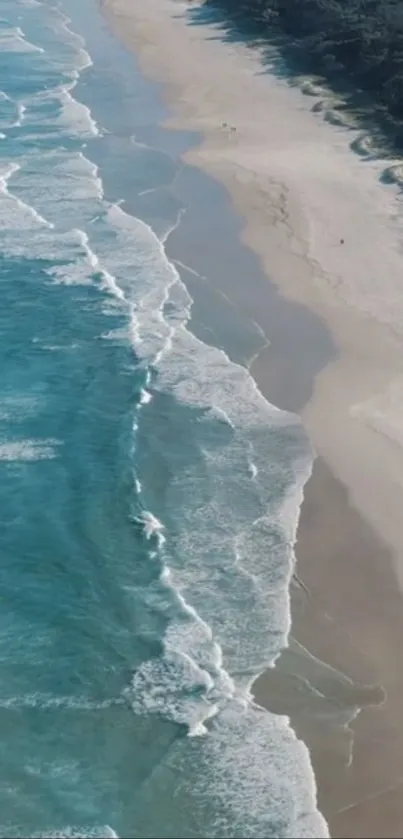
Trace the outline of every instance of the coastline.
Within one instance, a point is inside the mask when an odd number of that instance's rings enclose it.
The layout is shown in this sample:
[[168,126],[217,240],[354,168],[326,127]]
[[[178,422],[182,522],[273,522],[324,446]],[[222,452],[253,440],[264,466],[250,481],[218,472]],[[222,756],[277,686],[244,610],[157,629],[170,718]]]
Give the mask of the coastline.
[[[202,78],[192,80],[202,94],[193,101],[163,67],[179,74],[180,62],[170,64],[170,55],[158,50],[158,31],[171,21],[177,35],[176,46],[183,37],[187,22],[180,19],[189,5],[171,0],[153,0],[146,12],[125,8],[125,0],[115,0],[110,5],[129,22],[136,18],[136,35],[130,25],[123,35],[127,45],[135,48],[144,71],[156,81],[166,81],[168,99],[177,116],[168,125],[203,132],[203,145],[184,154],[185,161],[206,171],[226,185],[237,213],[248,221],[240,237],[259,256],[267,273],[287,299],[304,305],[329,326],[338,352],[322,337],[313,340],[305,379],[315,383],[314,394],[298,392],[294,363],[311,336],[311,322],[291,351],[287,370],[294,373],[294,385],[287,386],[287,376],[276,379],[268,373],[267,359],[261,351],[250,368],[262,391],[276,405],[301,412],[308,431],[321,457],[316,461],[302,507],[297,544],[298,573],[308,591],[296,587],[293,593],[293,633],[310,651],[355,680],[350,687],[355,701],[370,706],[355,719],[338,719],[332,708],[318,735],[318,719],[307,721],[301,700],[290,714],[294,729],[309,744],[319,784],[319,806],[329,821],[333,836],[387,835],[397,836],[403,810],[392,788],[403,767],[403,743],[397,738],[399,682],[395,673],[398,654],[401,597],[397,590],[390,547],[398,558],[402,546],[398,526],[399,497],[393,498],[401,456],[393,442],[350,416],[350,403],[370,398],[390,381],[390,369],[400,374],[397,349],[401,346],[401,336],[361,310],[349,309],[335,292],[330,275],[312,252],[312,223],[292,192],[263,168],[260,173],[247,166],[261,149],[247,135],[246,122],[257,123],[252,113],[245,109],[243,129],[231,132],[221,128],[226,116],[205,101],[212,91]],[[250,81],[255,86],[258,57],[242,49],[227,47],[219,55],[230,54],[231,69],[240,56],[250,68]],[[373,498],[364,493],[359,468],[376,438],[375,457],[364,472],[365,481],[378,477],[378,494]],[[272,673],[263,675],[254,686],[258,702],[273,708]],[[375,822],[373,801],[379,810],[379,790],[395,796],[393,815],[387,799],[389,832],[385,832],[386,812],[381,810],[381,822]],[[387,462],[379,480],[385,491],[384,508],[372,516],[378,500],[380,453]],[[389,701],[383,705],[383,691],[362,688],[356,683],[379,684],[380,679],[387,689]],[[204,52],[207,40],[198,30],[192,40]],[[324,552],[328,558],[325,571],[316,580]],[[375,535],[356,508],[365,514],[379,532]],[[347,622],[345,614],[346,593],[352,601]],[[364,561],[370,552],[373,561],[355,566],[357,555]],[[257,297],[258,306],[267,303],[263,288]],[[341,547],[337,539],[340,529],[348,535]],[[293,406],[282,401],[291,392],[295,401]],[[169,241],[168,253],[175,252],[175,237]],[[372,606],[378,603],[378,620],[373,620]],[[380,540],[387,530],[389,551]],[[292,97],[302,99],[299,91],[286,90]],[[227,158],[226,150],[233,148],[235,161]],[[344,571],[333,561],[342,555]],[[348,498],[337,477],[349,486]],[[178,9],[179,20],[172,20],[172,8]],[[223,49],[219,41],[212,42],[214,51]],[[380,760],[380,742],[384,748],[384,760]],[[262,143],[268,126],[262,124]],[[266,177],[265,190],[261,188],[261,177]],[[351,738],[355,742],[352,761]],[[390,514],[384,517],[389,500]],[[115,17],[118,34],[123,34]],[[340,502],[335,513],[335,496]],[[227,296],[233,302],[233,288]],[[369,350],[373,341],[377,352]],[[280,685],[281,703],[285,695]],[[243,166],[236,158],[243,155]]]
[[[286,299],[301,303],[321,318],[330,329],[339,357],[316,377],[314,396],[303,412],[303,420],[316,449],[349,488],[356,507],[369,520],[403,564],[403,535],[400,524],[403,489],[400,479],[403,469],[403,443],[398,421],[398,408],[403,398],[403,296],[399,292],[401,269],[400,239],[403,229],[397,187],[380,184],[386,161],[352,155],[350,146],[356,134],[329,124],[311,110],[315,99],[264,71],[260,52],[239,44],[224,42],[221,26],[200,21],[199,4],[183,0],[151,0],[147,7],[133,6],[125,0],[106,0],[105,10],[118,35],[134,51],[146,76],[164,85],[164,94],[173,115],[164,126],[201,133],[203,142],[183,155],[184,161],[206,171],[226,186],[236,211],[246,222],[240,238],[259,255],[263,268]],[[384,419],[380,402],[387,404],[392,419]],[[377,495],[368,491],[369,481],[376,481]]]
[[[370,613],[367,621],[364,607],[354,614],[358,594],[365,583],[366,570],[361,563],[352,577],[349,569],[357,553],[362,557],[370,557],[371,602],[379,601],[386,630],[390,635],[384,645],[395,649],[389,660],[392,669],[381,677],[390,684],[394,681],[393,667],[399,656],[399,633],[393,632],[399,621],[400,595],[394,591],[396,612],[389,620],[390,596],[381,583],[394,584],[390,554],[350,504],[346,491],[321,458],[317,458],[304,492],[296,545],[297,577],[303,583],[292,587],[293,636],[322,661],[339,670],[326,685],[320,667],[316,668],[317,685],[326,698],[322,707],[300,693],[302,683],[284,676],[282,659],[274,670],[265,673],[253,684],[256,701],[276,713],[289,713],[293,729],[308,745],[315,770],[319,775],[318,795],[320,808],[330,823],[333,836],[369,835],[372,824],[376,825],[374,836],[380,831],[379,824],[373,817],[367,824],[366,813],[360,814],[357,834],[353,833],[349,804],[393,783],[397,766],[389,763],[390,719],[378,711],[384,700],[378,668],[363,640],[374,642],[374,634],[378,629]],[[252,296],[257,307],[267,304],[267,334],[276,320],[279,336],[291,322],[296,332],[290,348],[275,339],[267,348],[262,344],[255,362],[249,367],[265,397],[282,408],[299,411],[309,398],[317,368],[333,358],[334,349],[317,318],[308,318],[306,329],[304,309],[281,298],[263,273],[253,252],[237,244],[239,224],[229,209],[225,190],[217,183],[206,181],[202,173],[186,168],[184,174],[188,183],[184,189],[180,178],[175,187],[182,200],[192,197],[192,205],[168,240],[166,247],[168,257],[178,264],[179,258],[188,260],[197,271],[196,278],[180,264],[181,277],[194,301],[189,329],[206,341],[225,348],[232,355],[227,331],[221,331],[230,311],[230,324],[235,333],[233,343],[239,353],[239,338],[234,311],[248,312],[240,326],[243,333],[254,312],[248,311],[247,297]],[[350,773],[350,761],[358,739],[363,758],[376,768],[371,777],[364,774],[362,761],[355,777]],[[351,626],[345,626],[344,604],[346,595],[351,595]],[[304,347],[311,348],[302,364],[288,375],[289,365],[301,357]],[[208,248],[219,223],[220,243],[218,247]],[[380,761],[379,742],[385,742],[385,756]],[[355,723],[355,704],[364,710]],[[301,373],[301,382],[295,388],[294,377],[296,371]],[[203,206],[210,207],[209,218],[203,220]],[[302,659],[299,675],[304,678],[304,663]],[[235,355],[234,360],[246,363],[246,359]],[[373,739],[371,732],[377,726],[377,739]],[[338,562],[339,553],[343,559],[342,571]],[[340,532],[347,535],[340,546]],[[292,668],[298,671],[298,662],[293,661]],[[352,679],[346,684],[345,673]],[[208,323],[208,334],[202,331]],[[245,290],[244,276],[249,283]]]

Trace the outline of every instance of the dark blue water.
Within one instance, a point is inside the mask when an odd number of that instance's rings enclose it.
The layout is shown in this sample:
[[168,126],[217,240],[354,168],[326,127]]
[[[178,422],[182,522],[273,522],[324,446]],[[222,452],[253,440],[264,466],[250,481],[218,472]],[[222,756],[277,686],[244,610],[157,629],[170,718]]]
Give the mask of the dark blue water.
[[280,653],[289,632],[289,582],[293,567],[293,543],[302,487],[310,468],[310,453],[297,420],[266,403],[245,368],[232,364],[223,352],[200,342],[186,329],[192,302],[164,251],[164,241],[186,211],[174,189],[185,135],[165,140],[157,124],[164,114],[154,90],[142,79],[132,59],[110,35],[95,4],[22,2],[0,0],[0,257],[1,261],[0,358],[0,713],[0,832],[2,836],[238,837],[323,835],[325,828],[315,808],[315,792],[307,753],[283,719],[255,707],[250,694],[251,680]]

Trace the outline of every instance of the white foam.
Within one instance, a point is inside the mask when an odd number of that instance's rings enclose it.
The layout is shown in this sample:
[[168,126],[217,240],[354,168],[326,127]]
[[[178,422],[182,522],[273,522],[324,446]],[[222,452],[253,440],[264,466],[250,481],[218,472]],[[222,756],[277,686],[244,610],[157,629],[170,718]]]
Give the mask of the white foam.
[[383,180],[392,184],[395,184],[400,187],[403,187],[403,164],[401,160],[385,168],[383,175]]
[[20,165],[14,162],[10,162],[10,163],[0,166],[0,190],[4,192],[7,188],[7,183],[10,178],[14,173],[20,169]]
[[76,66],[81,71],[93,65],[93,62],[91,57],[85,48],[85,39],[70,28],[71,19],[58,10],[61,18],[61,25],[64,31],[64,39],[67,34],[68,42],[78,47],[75,54],[79,60]]
[[362,133],[357,136],[353,141],[351,145],[352,150],[364,157],[370,158],[371,157],[375,157],[380,154],[380,149],[377,145],[375,139],[369,134]]
[[[22,107],[10,98],[4,91],[0,91],[0,128],[10,128],[20,124],[23,113],[20,109]],[[4,139],[6,135],[2,134]]]
[[220,406],[216,405],[212,405],[209,411],[209,414],[213,420],[215,418],[227,425],[235,431],[235,426],[227,414]]
[[155,659],[146,662],[138,669],[133,677],[130,688],[126,690],[125,694],[135,713],[140,714],[158,713],[169,719],[187,726],[191,730],[203,726],[206,719],[215,714],[218,709],[203,695],[199,696],[200,691],[207,692],[211,686],[211,680],[205,670],[198,667],[192,658],[172,652],[166,654],[165,659]]
[[182,208],[178,211],[176,220],[171,224],[166,226],[165,230],[161,236],[161,240],[162,244],[165,244],[172,232],[176,230],[180,224],[181,220],[183,216],[186,212],[186,208]]
[[116,283],[133,307],[133,337],[141,347],[141,355],[156,364],[169,346],[169,341],[172,329],[164,319],[162,310],[172,284],[179,279],[176,269],[171,265],[166,257],[163,245],[149,225],[128,215],[116,203],[108,209],[104,222],[115,232],[113,252],[108,249],[109,241],[100,239],[98,248],[103,264],[115,277]]
[[321,84],[321,79],[319,82],[315,82],[313,76],[312,79],[308,79],[301,82],[301,88],[302,92],[306,95],[315,97],[320,96],[328,95],[329,92],[328,89]]
[[58,6],[51,6],[52,15],[51,19],[54,31],[58,32],[63,29],[63,43],[65,42],[67,34],[67,40],[80,48],[84,47],[86,43],[84,37],[71,29],[70,25],[72,21],[70,17]]
[[148,404],[152,399],[152,395],[150,392],[143,388],[141,391],[140,398],[140,404],[143,405]]
[[316,836],[329,837],[329,832],[326,823],[315,807],[315,792],[308,752],[304,744],[296,739],[285,718],[271,715],[253,706],[235,701],[230,702],[212,722],[212,736],[204,739],[200,762],[190,781],[196,784],[196,794],[208,793],[206,779],[225,812],[220,812],[221,830],[219,824],[211,826],[213,835],[221,835],[223,827],[226,835],[268,836],[273,835],[311,839]]
[[[255,672],[272,661],[286,641],[290,623],[288,587],[294,561],[292,548],[302,485],[310,471],[311,456],[296,418],[280,411],[266,402],[245,368],[230,362],[226,354],[218,349],[206,346],[187,331],[191,299],[180,283],[176,269],[168,262],[162,244],[148,226],[130,217],[117,205],[108,210],[107,221],[115,229],[117,242],[111,252],[107,239],[101,261],[108,264],[128,301],[132,301],[136,318],[136,330],[141,339],[135,351],[158,368],[158,386],[184,403],[205,410],[199,421],[208,428],[216,422],[231,429],[231,439],[212,453],[203,452],[213,493],[207,503],[202,500],[203,483],[198,487],[199,463],[178,476],[181,487],[173,477],[168,504],[174,518],[177,508],[184,511],[176,537],[176,551],[188,561],[171,573],[171,579],[184,605],[195,605],[195,618],[190,633],[195,632],[203,615],[216,626],[220,645],[224,642],[226,665],[229,670],[246,668]],[[217,552],[234,589],[230,594],[226,613],[212,576],[212,569],[217,563]],[[243,632],[234,648],[234,627],[239,619],[239,598],[253,603],[254,614],[250,618],[251,642]],[[289,438],[290,448],[279,458],[277,433]],[[266,462],[265,474],[257,469],[256,462]],[[170,299],[169,315],[163,317],[164,304]],[[251,495],[251,462],[256,491]],[[298,490],[287,499],[288,484]],[[203,665],[208,673],[212,666],[207,656]],[[197,657],[198,642],[195,635],[193,655]],[[178,560],[168,555],[167,562]],[[274,446],[270,447],[270,429]],[[281,484],[276,491],[276,477]],[[222,673],[223,683],[229,678]]]
[[15,441],[0,442],[0,461],[11,462],[32,462],[52,459],[57,456],[57,452],[56,448],[61,444],[60,441],[52,439],[42,440],[27,439]]
[[17,116],[15,122],[13,123],[13,127],[17,127],[21,126],[23,121],[26,108],[22,103],[17,103]]
[[46,273],[53,278],[55,283],[69,285],[88,285],[93,283],[94,272],[99,271],[99,261],[89,245],[88,235],[80,229],[71,231],[71,233],[77,243],[79,253],[81,250],[82,258],[78,252],[75,261],[54,266],[45,270]]
[[140,516],[135,520],[143,526],[145,536],[148,540],[155,536],[161,546],[166,541],[163,533],[164,527],[161,521],[151,512],[145,509]]
[[18,174],[13,180],[13,193],[39,212],[50,218],[59,231],[69,231],[79,226],[86,226],[102,206],[103,190],[97,167],[85,158],[81,152],[69,152],[64,149],[40,154],[31,154],[19,168]]
[[43,53],[44,51],[42,47],[33,44],[26,40],[23,32],[19,26],[3,29],[0,28],[0,50],[3,52],[16,52],[25,53],[34,52]]
[[97,136],[100,132],[96,122],[93,118],[89,108],[75,99],[71,92],[75,86],[75,82],[71,85],[67,85],[60,88],[60,100],[62,108],[60,116],[58,118],[58,123],[62,126],[67,129],[70,134],[75,134],[81,137]]
[[[108,825],[101,825],[99,826],[68,826],[64,828],[57,829],[39,833],[34,833],[30,835],[29,839],[119,839],[118,834]],[[13,833],[13,836],[18,837],[18,834]],[[26,836],[26,832],[19,836]]]
[[125,301],[125,297],[124,293],[117,284],[115,277],[106,270],[102,268],[102,275],[104,282],[104,287],[107,289],[121,301]]
[[24,393],[21,394],[15,393],[12,395],[5,395],[0,398],[0,421],[5,421],[15,423],[26,420],[27,417],[35,415],[40,404],[40,399],[36,396],[28,395]]
[[[3,197],[2,198],[0,210],[0,229],[5,230],[17,230],[34,228],[38,226],[51,228],[54,226],[45,219],[32,207],[26,204],[14,195],[11,195],[8,189],[8,183],[14,174],[20,170],[20,165],[13,162],[2,167],[0,164],[0,193]],[[6,244],[5,242],[2,249],[6,250]]]
[[253,479],[257,477],[259,472],[257,465],[252,461],[251,460],[249,464],[251,476]]
[[103,710],[116,705],[121,705],[124,700],[119,698],[100,700],[96,700],[82,696],[57,696],[35,692],[35,693],[9,697],[5,698],[0,696],[0,709],[13,709],[36,708],[43,710],[58,710],[62,709],[74,711],[86,711]]
[[74,98],[73,93],[76,83],[76,79],[71,82],[46,90],[42,90],[25,99],[25,105],[27,112],[25,119],[25,126],[36,128],[39,113],[40,118],[41,134],[38,139],[43,135],[43,127],[47,126],[50,132],[57,133],[59,142],[62,131],[67,137],[84,139],[96,136],[100,133],[97,123],[93,118],[88,107]]
[[[102,199],[102,188],[96,167],[81,154],[53,153],[43,157],[37,172],[35,159],[31,157],[30,162],[23,166],[14,162],[0,167],[0,191],[3,195],[0,207],[0,228],[3,232],[2,251],[6,254],[19,257],[38,258],[55,263],[44,270],[56,284],[90,284],[94,282],[94,275],[98,275],[98,283],[123,302],[125,297],[116,284],[115,279],[108,271],[103,269],[85,231],[74,226],[81,217],[83,223],[93,215],[95,206],[99,206]],[[35,203],[36,207],[51,214],[57,227],[41,215],[36,208],[22,199],[19,195]],[[18,195],[8,189],[12,178],[12,187]],[[50,174],[55,164],[55,173]],[[24,238],[20,235],[24,229]]]

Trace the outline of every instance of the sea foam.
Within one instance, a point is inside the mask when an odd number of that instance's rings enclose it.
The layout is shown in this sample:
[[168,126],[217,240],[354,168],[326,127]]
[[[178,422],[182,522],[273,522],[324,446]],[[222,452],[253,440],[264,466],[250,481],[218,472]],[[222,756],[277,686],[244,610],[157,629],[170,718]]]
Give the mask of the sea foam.
[[[162,504],[149,487],[146,469],[139,473],[133,461],[133,490],[137,506],[131,522],[141,534],[158,575],[152,589],[142,594],[167,621],[159,653],[138,666],[117,701],[128,703],[135,713],[147,717],[152,713],[186,727],[188,735],[185,755],[194,754],[194,766],[182,765],[182,772],[207,799],[213,789],[228,824],[240,825],[241,835],[267,835],[273,801],[285,823],[279,835],[325,835],[326,829],[315,809],[315,791],[307,754],[284,720],[255,708],[249,686],[261,669],[271,664],[287,641],[290,624],[289,585],[294,565],[293,545],[303,485],[310,471],[312,455],[297,418],[267,403],[247,369],[232,362],[223,350],[207,346],[188,331],[192,301],[154,229],[105,198],[98,168],[83,154],[83,143],[101,132],[89,109],[74,98],[77,76],[91,61],[80,38],[75,38],[67,19],[58,16],[76,59],[66,70],[72,81],[40,89],[20,101],[20,128],[25,129],[18,160],[5,164],[0,174],[2,201],[0,224],[4,233],[4,254],[46,261],[43,271],[50,284],[95,284],[108,293],[130,322],[128,334],[146,377],[133,420],[133,455],[148,422],[154,436],[168,432],[167,467],[171,475]],[[0,460],[37,460],[57,456],[59,441],[34,439],[1,443]],[[11,707],[74,708],[69,699],[34,693],[9,700]],[[110,705],[75,696],[76,710],[96,710]],[[178,408],[172,420],[158,413],[161,399],[168,397]],[[46,139],[46,151],[25,150],[34,137]],[[21,49],[22,33],[16,30],[4,40]],[[35,62],[47,61],[46,53],[34,47]],[[40,835],[98,835],[58,832]],[[182,450],[186,443],[193,446],[188,458]],[[193,421],[181,426],[185,413]],[[245,833],[246,812],[251,833]],[[159,464],[151,451],[149,462]],[[212,835],[221,835],[218,823]]]

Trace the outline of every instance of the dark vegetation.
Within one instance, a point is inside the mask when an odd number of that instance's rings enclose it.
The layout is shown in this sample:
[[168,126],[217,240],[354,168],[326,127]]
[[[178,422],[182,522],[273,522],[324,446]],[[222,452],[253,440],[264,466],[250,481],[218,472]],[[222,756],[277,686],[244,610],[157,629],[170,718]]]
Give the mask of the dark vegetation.
[[353,88],[357,94],[362,91],[362,102],[368,101],[363,110],[371,114],[388,134],[394,144],[403,147],[403,0],[204,0],[204,6],[219,12],[233,38],[237,35],[259,40],[266,39],[272,43],[276,38],[294,70],[322,75],[332,87],[346,86],[346,90]]

